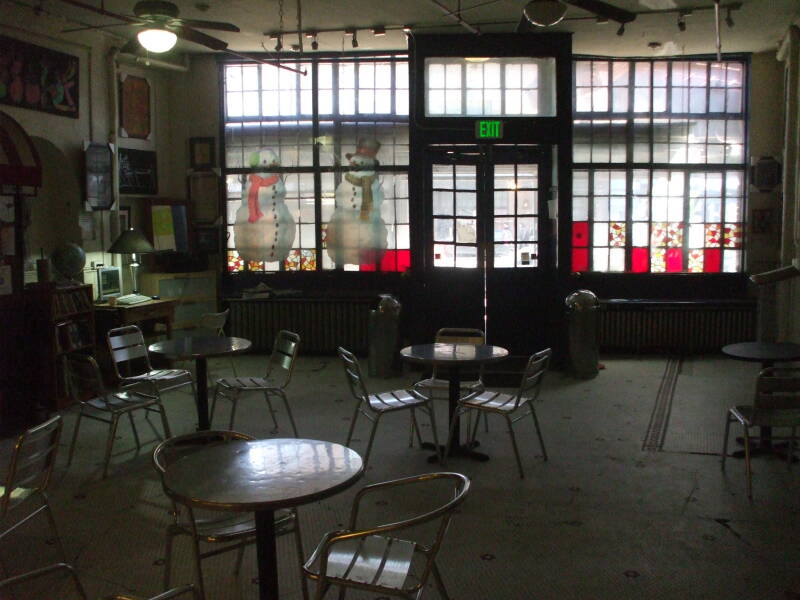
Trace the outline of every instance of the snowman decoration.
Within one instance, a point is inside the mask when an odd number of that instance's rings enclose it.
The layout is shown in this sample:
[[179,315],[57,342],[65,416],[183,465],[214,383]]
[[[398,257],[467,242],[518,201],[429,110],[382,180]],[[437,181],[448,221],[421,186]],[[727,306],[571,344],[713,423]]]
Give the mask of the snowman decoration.
[[241,206],[237,209],[234,227],[236,250],[245,261],[284,261],[288,256],[295,238],[295,222],[285,202],[286,190],[280,175],[269,170],[280,165],[279,159],[272,150],[263,149],[250,155],[249,166],[253,168],[260,168],[262,172],[248,174],[243,191]]
[[374,139],[359,139],[357,145],[356,152],[344,155],[349,161],[351,169],[344,176],[343,181],[336,187],[334,212],[327,228],[326,247],[329,257],[339,266],[346,264],[373,264],[380,261],[387,247],[387,230],[385,222],[381,217],[381,205],[383,201],[382,184],[375,170],[379,163],[376,158],[381,143]]

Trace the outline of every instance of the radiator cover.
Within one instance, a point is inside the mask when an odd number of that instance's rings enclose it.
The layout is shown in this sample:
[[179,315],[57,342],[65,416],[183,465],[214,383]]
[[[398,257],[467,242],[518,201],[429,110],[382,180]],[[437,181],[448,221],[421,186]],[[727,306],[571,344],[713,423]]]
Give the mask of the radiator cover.
[[598,314],[598,334],[600,348],[608,350],[638,351],[650,350],[690,353],[718,351],[726,344],[756,339],[756,301],[681,301],[617,300],[602,300]]
[[271,352],[276,333],[284,328],[301,336],[300,352],[304,354],[335,354],[337,346],[342,346],[358,354],[366,354],[368,346],[368,324],[370,311],[376,307],[378,298],[301,298],[230,300],[230,335],[246,338],[252,342],[254,351]]

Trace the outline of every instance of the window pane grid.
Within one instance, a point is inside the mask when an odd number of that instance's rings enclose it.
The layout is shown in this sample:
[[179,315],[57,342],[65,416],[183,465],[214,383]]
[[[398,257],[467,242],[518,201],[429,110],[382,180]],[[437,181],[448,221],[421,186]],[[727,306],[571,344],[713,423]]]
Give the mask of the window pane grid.
[[[693,272],[738,272],[742,267],[746,123],[743,102],[745,65],[742,61],[666,60],[580,60],[575,63],[575,98],[572,233],[572,271]],[[622,139],[625,152],[613,148]]]
[[[222,65],[224,86],[222,96],[225,114],[224,158],[227,198],[228,271],[310,271],[326,269],[403,271],[410,267],[410,245],[407,172],[408,158],[408,65],[406,60],[380,57],[316,59],[311,62],[285,63],[307,70],[306,76],[271,65]],[[345,211],[341,199],[348,191],[351,204]],[[313,96],[317,96],[317,111],[314,115]]]

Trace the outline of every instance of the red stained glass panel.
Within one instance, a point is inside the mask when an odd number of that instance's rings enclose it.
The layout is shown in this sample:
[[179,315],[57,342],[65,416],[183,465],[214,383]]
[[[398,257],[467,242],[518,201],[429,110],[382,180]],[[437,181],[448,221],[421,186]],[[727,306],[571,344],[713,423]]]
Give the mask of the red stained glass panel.
[[683,268],[682,253],[682,249],[678,248],[668,248],[666,254],[666,268],[667,272],[681,272]]
[[588,248],[573,248],[572,253],[572,272],[587,271],[589,266],[589,253]]
[[632,261],[631,268],[633,272],[648,272],[650,259],[648,248],[636,247],[632,249]]
[[589,223],[585,221],[580,221],[578,222],[574,222],[572,228],[572,247],[588,247],[589,239]]
[[704,251],[704,259],[703,268],[704,272],[721,272],[721,250],[717,248],[711,249],[707,247]]

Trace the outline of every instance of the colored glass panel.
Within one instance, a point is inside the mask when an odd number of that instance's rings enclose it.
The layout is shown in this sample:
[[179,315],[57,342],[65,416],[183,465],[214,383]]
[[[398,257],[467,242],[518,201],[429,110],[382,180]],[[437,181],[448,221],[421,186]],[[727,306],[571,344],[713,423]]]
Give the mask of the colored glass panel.
[[626,239],[626,227],[625,223],[610,223],[609,240],[609,245],[613,247],[624,247]]
[[666,262],[665,257],[666,253],[665,249],[661,248],[654,248],[651,253],[651,272],[658,273],[662,273],[666,271]]
[[707,249],[704,252],[704,263],[703,268],[704,272],[714,272],[716,273],[721,271],[721,250],[717,248]]
[[680,248],[668,248],[666,252],[666,268],[667,272],[679,272],[683,270],[682,251]]
[[719,247],[721,238],[720,234],[721,232],[721,228],[720,224],[707,224],[705,227],[705,245],[708,247]]
[[659,222],[652,223],[651,238],[651,247],[657,247],[664,246],[666,242],[667,238],[667,223]]
[[648,248],[632,248],[632,259],[631,270],[634,272],[648,272],[649,268],[649,262],[650,260]]
[[704,259],[703,250],[698,249],[694,249],[689,252],[688,261],[688,272],[703,272],[703,265]]
[[724,229],[724,244],[726,248],[740,248],[742,244],[742,227],[738,224],[725,224]]
[[667,245],[672,248],[680,248],[683,244],[683,235],[684,223],[670,223],[667,232]]
[[588,248],[574,248],[572,251],[572,272],[579,272],[588,270],[589,264],[589,253]]
[[229,250],[227,254],[227,264],[229,272],[238,272],[244,270],[244,263],[243,259],[239,256],[238,252],[234,250]]
[[585,221],[580,222],[574,222],[572,228],[572,247],[588,247],[589,237],[589,223]]

